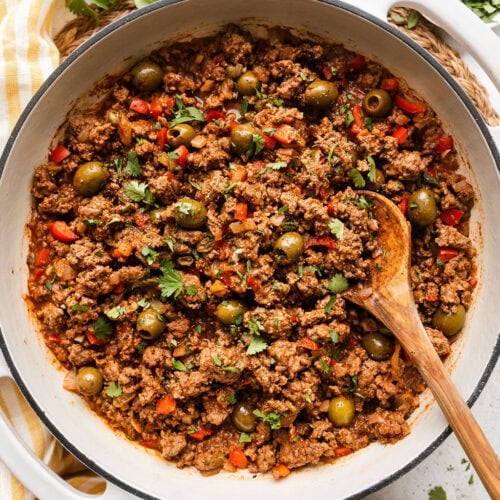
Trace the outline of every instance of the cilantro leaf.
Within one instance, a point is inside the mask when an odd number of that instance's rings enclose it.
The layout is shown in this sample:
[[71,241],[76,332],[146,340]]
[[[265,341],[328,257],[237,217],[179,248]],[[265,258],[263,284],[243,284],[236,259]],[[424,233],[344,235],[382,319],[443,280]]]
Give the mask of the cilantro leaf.
[[237,373],[235,374],[240,374],[241,372],[242,371],[238,368],[233,366],[226,366],[221,368],[223,369],[221,370],[228,372]]
[[113,325],[109,318],[101,314],[95,322],[93,329],[95,337],[100,340],[105,340],[112,335],[113,331]]
[[353,123],[354,119],[354,117],[352,112],[350,109],[346,111],[345,118],[345,127],[347,128]]
[[122,307],[118,306],[116,306],[109,310],[110,311],[105,312],[106,316],[110,319],[118,319],[118,318],[126,313],[126,309]]
[[73,304],[71,307],[71,310],[77,312],[87,312],[90,308],[90,306],[77,304]]
[[160,267],[162,274],[159,279],[159,285],[161,293],[161,298],[165,299],[172,296],[177,299],[183,288],[183,282],[181,274],[175,270],[171,261],[167,260],[162,262]]
[[188,372],[189,370],[183,362],[174,358],[172,358],[172,365],[175,370],[184,372]]
[[252,339],[250,343],[247,348],[246,353],[249,355],[253,355],[257,354],[266,350],[268,346],[265,340],[260,337],[252,337]]
[[361,173],[356,169],[352,167],[352,168],[349,169],[348,174],[351,178],[353,181],[354,186],[357,188],[361,188],[365,187],[366,183]]
[[256,156],[264,149],[265,142],[263,137],[259,134],[252,134],[252,141],[246,153],[247,157]]
[[152,265],[155,262],[159,255],[159,253],[155,250],[147,246],[143,246],[141,250],[141,254],[145,257],[148,264],[148,265]]
[[339,293],[344,291],[347,290],[347,289],[349,285],[347,279],[340,273],[338,273],[333,276],[328,284],[327,288],[330,292],[335,293]]
[[135,3],[136,8],[140,9],[141,8],[155,2],[157,0],[134,0],[134,5]]
[[336,300],[336,294],[333,294],[328,301],[324,309],[326,313],[329,313],[331,310]]
[[428,492],[428,496],[429,500],[446,500],[447,496],[445,490],[440,486],[436,486]]
[[240,433],[239,442],[242,443],[247,443],[252,442],[252,438],[249,434],[242,432]]
[[109,383],[106,391],[106,395],[112,398],[115,398],[122,395],[122,389],[121,385],[117,382],[113,381]]
[[215,354],[212,354],[212,358],[213,362],[217,367],[221,367],[222,366],[222,362],[219,357]]
[[332,234],[336,236],[338,240],[343,240],[344,234],[344,223],[337,218],[335,218],[330,221],[328,225],[330,230]]
[[138,158],[135,152],[131,150],[131,151],[128,152],[128,158],[127,163],[124,169],[125,173],[132,177],[139,177],[141,174],[141,166],[140,166]]
[[150,191],[147,183],[140,183],[135,180],[127,184],[124,189],[124,193],[127,197],[133,201],[138,202],[143,202],[150,205],[154,204],[154,194]]
[[337,342],[338,344],[339,338],[337,331],[334,329],[330,329],[329,332],[330,337],[332,341],[335,345]]
[[369,171],[367,175],[368,179],[373,183],[375,183],[376,179],[376,165],[374,159],[370,156],[369,155],[366,159],[369,166]]
[[188,122],[193,121],[197,121],[204,122],[205,120],[203,113],[197,108],[193,106],[185,107],[181,98],[179,95],[176,95],[175,100],[177,109],[174,112],[174,119],[170,122],[170,126],[173,127],[179,124]]
[[83,0],[65,0],[65,4],[68,9],[73,13],[78,16],[82,16],[94,18],[98,18],[98,13],[94,10]]
[[284,415],[274,412],[271,412],[266,415],[261,410],[257,409],[252,412],[256,416],[261,420],[269,424],[272,430],[276,430],[281,428],[281,422],[280,418]]

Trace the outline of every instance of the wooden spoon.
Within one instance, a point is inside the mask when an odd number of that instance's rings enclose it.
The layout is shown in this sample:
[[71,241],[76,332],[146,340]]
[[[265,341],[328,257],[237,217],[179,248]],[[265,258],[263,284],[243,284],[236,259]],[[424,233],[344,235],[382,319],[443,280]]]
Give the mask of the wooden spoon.
[[410,226],[400,209],[396,205],[380,194],[368,191],[360,191],[362,195],[373,200],[374,206],[374,215],[379,225],[377,240],[382,254],[373,260],[370,279],[345,293],[344,297],[367,310],[387,326],[413,360],[419,371],[435,398],[489,494],[495,499],[500,499],[500,463],[497,456],[450,377],[441,360],[434,349],[419,317],[410,284],[411,239]]

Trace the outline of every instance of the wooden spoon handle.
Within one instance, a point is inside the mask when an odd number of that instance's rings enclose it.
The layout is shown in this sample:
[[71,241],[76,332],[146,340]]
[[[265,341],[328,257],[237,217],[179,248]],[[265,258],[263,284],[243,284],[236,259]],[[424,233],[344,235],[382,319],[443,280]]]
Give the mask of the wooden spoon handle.
[[[429,341],[430,349],[422,349],[412,355],[422,376],[435,398],[486,489],[493,499],[500,499],[500,463],[497,456],[464,400],[453,383],[445,367]],[[425,333],[424,328],[420,325],[421,330]]]

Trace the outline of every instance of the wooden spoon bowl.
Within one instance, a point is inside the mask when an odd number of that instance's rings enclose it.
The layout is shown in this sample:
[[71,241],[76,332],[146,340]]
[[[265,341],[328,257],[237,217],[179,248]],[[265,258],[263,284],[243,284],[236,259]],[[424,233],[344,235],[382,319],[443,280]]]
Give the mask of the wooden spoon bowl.
[[358,192],[374,202],[374,216],[379,225],[377,240],[380,251],[371,266],[369,279],[346,292],[344,297],[367,310],[382,322],[393,334],[411,357],[427,385],[431,391],[488,492],[495,499],[500,499],[500,463],[497,456],[453,382],[431,343],[419,316],[412,292],[410,280],[411,248],[411,233],[410,224],[396,205],[380,194],[368,191]]

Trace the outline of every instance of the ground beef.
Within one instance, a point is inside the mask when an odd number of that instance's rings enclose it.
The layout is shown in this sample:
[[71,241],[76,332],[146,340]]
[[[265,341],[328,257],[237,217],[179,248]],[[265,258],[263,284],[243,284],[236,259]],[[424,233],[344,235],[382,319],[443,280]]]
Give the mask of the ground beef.
[[[130,71],[115,79],[99,108],[70,115],[59,139],[70,155],[44,163],[35,170],[32,187],[33,205],[30,223],[29,296],[47,346],[67,370],[76,370],[77,379],[86,371],[104,380],[81,397],[115,429],[181,467],[194,466],[206,474],[246,466],[251,473],[275,472],[330,461],[376,442],[393,443],[409,433],[406,420],[419,404],[418,395],[425,387],[411,360],[384,326],[342,296],[349,287],[370,277],[374,257],[384,251],[377,246],[378,222],[373,218],[371,197],[358,188],[380,191],[409,213],[411,194],[424,187],[436,201],[435,219],[425,227],[414,227],[410,283],[431,343],[442,358],[451,351],[447,328],[435,318],[458,313],[471,304],[475,282],[474,249],[468,236],[469,215],[475,199],[471,184],[457,171],[458,161],[451,137],[444,140],[452,147],[444,153],[436,146],[446,134],[430,107],[416,114],[396,105],[395,94],[422,104],[415,92],[381,66],[334,44],[305,42],[283,31],[272,43],[231,26],[216,37],[166,46],[148,56],[165,72],[157,89],[138,91]],[[362,101],[369,90],[389,84],[392,104],[387,116],[370,116]],[[76,173],[90,166],[101,171],[102,179],[83,192],[74,181]],[[317,83],[334,86],[334,98],[317,107],[307,94]],[[337,400],[353,409],[346,423],[340,423],[330,408]],[[368,340],[373,337],[386,346],[388,354],[377,358]]]

